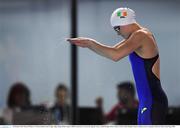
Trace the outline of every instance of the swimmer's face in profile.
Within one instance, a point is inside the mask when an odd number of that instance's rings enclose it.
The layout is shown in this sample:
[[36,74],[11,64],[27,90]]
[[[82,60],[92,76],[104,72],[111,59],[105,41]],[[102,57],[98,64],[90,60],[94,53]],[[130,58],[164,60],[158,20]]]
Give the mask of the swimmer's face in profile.
[[124,39],[125,37],[125,39],[129,37],[130,31],[130,25],[125,25],[127,26],[117,26],[113,27],[115,31],[116,31],[118,35],[121,35]]

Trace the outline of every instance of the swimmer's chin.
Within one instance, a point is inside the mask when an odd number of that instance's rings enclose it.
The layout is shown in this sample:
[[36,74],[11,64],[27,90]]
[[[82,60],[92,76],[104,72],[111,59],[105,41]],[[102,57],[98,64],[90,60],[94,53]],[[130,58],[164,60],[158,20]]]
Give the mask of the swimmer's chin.
[[116,35],[123,37],[125,39],[129,38],[128,37],[123,35],[119,33]]

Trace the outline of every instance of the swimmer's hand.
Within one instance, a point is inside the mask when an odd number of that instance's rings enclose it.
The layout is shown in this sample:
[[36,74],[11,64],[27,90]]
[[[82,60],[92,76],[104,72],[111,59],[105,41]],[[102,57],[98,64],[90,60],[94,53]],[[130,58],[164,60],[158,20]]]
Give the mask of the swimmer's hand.
[[119,56],[119,54],[116,49],[110,46],[104,45],[101,43],[97,42],[97,41],[90,38],[86,38],[81,37],[77,38],[70,38],[66,40],[68,41],[72,44],[85,48],[87,48],[100,55],[110,59],[116,61],[116,56]]
[[77,37],[79,38],[68,38],[67,41],[70,42],[70,43],[75,45],[78,46],[85,48],[91,47],[90,46],[93,41],[93,39],[81,37]]

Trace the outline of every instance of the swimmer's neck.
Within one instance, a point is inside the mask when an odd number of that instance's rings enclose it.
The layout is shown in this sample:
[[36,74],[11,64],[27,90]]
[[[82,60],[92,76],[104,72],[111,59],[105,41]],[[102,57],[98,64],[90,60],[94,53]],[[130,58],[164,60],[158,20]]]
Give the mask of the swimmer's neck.
[[138,23],[134,23],[130,25],[129,26],[129,32],[128,33],[123,35],[123,38],[128,39],[131,35],[132,34],[138,30],[142,29],[144,27],[141,27]]

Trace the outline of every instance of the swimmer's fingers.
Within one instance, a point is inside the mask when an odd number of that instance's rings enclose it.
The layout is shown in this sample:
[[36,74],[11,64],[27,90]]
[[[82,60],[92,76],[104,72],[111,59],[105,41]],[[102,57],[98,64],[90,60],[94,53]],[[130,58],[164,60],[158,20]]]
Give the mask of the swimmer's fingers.
[[78,38],[69,38],[65,39],[69,42],[73,42],[71,43],[76,42],[78,41]]
[[85,38],[69,38],[66,40],[72,44],[82,47],[87,47],[88,45],[88,40]]
[[89,38],[79,37],[77,38],[66,38],[67,41],[85,41],[89,40]]
[[68,38],[67,41],[73,44],[78,44],[79,43],[79,39],[77,38]]

